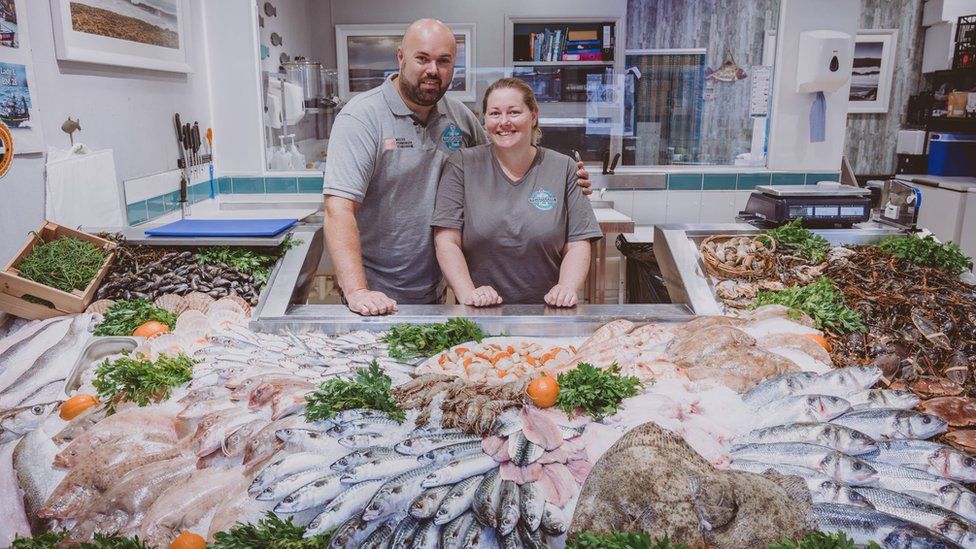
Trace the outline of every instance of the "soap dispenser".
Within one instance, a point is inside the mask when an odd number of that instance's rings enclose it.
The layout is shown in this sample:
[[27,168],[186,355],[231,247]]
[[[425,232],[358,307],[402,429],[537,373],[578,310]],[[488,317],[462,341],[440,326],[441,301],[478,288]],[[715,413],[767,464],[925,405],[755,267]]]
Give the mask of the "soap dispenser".
[[852,66],[853,42],[852,36],[843,32],[828,30],[814,30],[800,33],[797,63],[797,93],[835,92],[846,84],[851,75],[850,68]]

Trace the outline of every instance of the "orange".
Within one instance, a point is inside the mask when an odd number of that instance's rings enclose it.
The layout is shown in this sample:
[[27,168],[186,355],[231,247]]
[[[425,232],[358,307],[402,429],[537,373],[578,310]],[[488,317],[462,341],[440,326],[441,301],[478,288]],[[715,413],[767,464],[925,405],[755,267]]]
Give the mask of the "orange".
[[159,334],[168,333],[170,328],[165,324],[155,321],[150,321],[141,325],[133,332],[133,336],[149,338]]
[[831,348],[829,343],[827,341],[824,336],[820,334],[809,333],[807,334],[803,334],[807,337],[811,339],[823,347],[827,351],[829,352]]
[[556,403],[559,392],[559,386],[556,380],[548,376],[543,376],[532,381],[527,388],[527,393],[537,407],[542,408],[547,408],[552,406]]
[[88,394],[78,394],[73,396],[63,403],[60,409],[60,417],[65,420],[70,420],[74,418],[91,406],[100,402],[96,397]]
[[183,531],[172,541],[169,547],[171,549],[205,549],[206,545],[206,540],[200,535],[187,531]]

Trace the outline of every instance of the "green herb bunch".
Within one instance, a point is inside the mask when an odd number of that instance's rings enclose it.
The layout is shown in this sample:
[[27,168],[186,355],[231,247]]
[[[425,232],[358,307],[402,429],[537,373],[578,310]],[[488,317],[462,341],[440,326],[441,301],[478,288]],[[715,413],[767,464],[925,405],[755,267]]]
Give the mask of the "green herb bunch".
[[[111,535],[96,533],[92,542],[86,542],[72,545],[72,547],[83,549],[152,549],[149,545],[142,541],[137,537],[126,537],[115,534]],[[68,533],[67,529],[59,531],[49,531],[30,537],[15,537],[10,547],[12,549],[57,549]]]
[[799,217],[779,227],[762,231],[776,240],[777,249],[783,248],[793,254],[819,264],[824,261],[830,248],[828,241],[822,237],[815,234],[802,226],[803,217]]
[[385,412],[392,418],[402,422],[406,417],[393,398],[391,391],[392,379],[385,374],[374,359],[367,368],[358,370],[351,379],[334,378],[321,383],[316,390],[306,395],[307,404],[304,414],[308,421],[330,419],[342,410],[362,408],[373,409]]
[[663,538],[652,538],[649,534],[642,532],[624,532],[598,533],[586,531],[574,535],[566,544],[566,549],[689,549],[689,545],[681,544],[672,544],[666,534]]
[[94,335],[99,336],[131,336],[134,331],[145,322],[156,321],[166,325],[170,328],[174,328],[178,315],[167,310],[157,307],[147,300],[134,300],[132,301],[119,301],[110,306],[106,312],[103,321],[95,328]]
[[153,402],[163,400],[169,397],[171,389],[191,381],[193,366],[197,362],[183,354],[172,357],[168,355],[160,355],[154,362],[140,354],[133,356],[126,352],[124,356],[113,361],[106,359],[96,369],[93,384],[102,400],[107,401],[110,413],[114,413],[116,404],[123,402],[135,402],[140,406],[145,406]]
[[969,268],[969,258],[963,253],[958,245],[950,241],[939,243],[931,234],[923,238],[919,238],[911,236],[890,238],[879,244],[878,248],[884,252],[920,265],[936,268],[957,276]]
[[[811,532],[798,541],[794,541],[784,538],[780,542],[769,545],[768,549],[854,549],[860,546],[841,532],[835,533]],[[872,541],[865,546],[865,549],[880,549],[879,545]]]
[[621,401],[638,394],[644,384],[635,376],[620,376],[620,367],[615,363],[605,370],[593,366],[587,363],[580,363],[575,369],[559,375],[557,379],[559,390],[556,405],[571,417],[578,408],[597,421],[615,414]]
[[211,549],[325,549],[328,545],[331,532],[320,534],[307,538],[303,538],[306,528],[294,524],[292,517],[283,520],[269,510],[266,517],[260,520],[257,524],[239,523],[226,532],[219,532],[214,535],[214,542],[207,545]]
[[828,329],[841,334],[856,331],[866,331],[860,313],[849,308],[846,304],[843,294],[837,290],[829,278],[823,277],[805,286],[796,286],[774,292],[764,290],[759,292],[749,307],[753,309],[763,305],[778,304],[803,312],[810,316],[818,329]]
[[244,274],[252,275],[257,283],[263,284],[268,281],[271,271],[277,261],[281,257],[290,249],[303,242],[289,236],[284,240],[275,253],[269,254],[258,253],[242,248],[223,246],[203,248],[197,252],[198,262],[202,264],[216,264],[223,263]]
[[472,340],[479,342],[486,336],[476,323],[462,318],[453,318],[443,323],[436,323],[417,325],[405,324],[398,324],[394,326],[379,339],[389,345],[389,355],[394,358],[401,359],[419,357],[431,357],[456,345]]
[[[36,246],[21,262],[18,268],[21,277],[63,291],[84,290],[97,275],[105,261],[106,254],[92,243],[72,237],[66,236]],[[35,233],[35,238],[40,239]]]

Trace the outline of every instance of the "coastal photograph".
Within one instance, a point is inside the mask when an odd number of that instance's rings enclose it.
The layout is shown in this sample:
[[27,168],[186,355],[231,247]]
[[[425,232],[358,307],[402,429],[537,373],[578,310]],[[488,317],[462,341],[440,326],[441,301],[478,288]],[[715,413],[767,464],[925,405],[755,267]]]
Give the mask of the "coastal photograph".
[[71,26],[74,31],[127,41],[174,49],[178,49],[180,45],[177,0],[72,0],[70,4]]
[[884,46],[884,42],[858,42],[855,46],[849,100],[853,102],[858,101],[875,101],[878,96]]

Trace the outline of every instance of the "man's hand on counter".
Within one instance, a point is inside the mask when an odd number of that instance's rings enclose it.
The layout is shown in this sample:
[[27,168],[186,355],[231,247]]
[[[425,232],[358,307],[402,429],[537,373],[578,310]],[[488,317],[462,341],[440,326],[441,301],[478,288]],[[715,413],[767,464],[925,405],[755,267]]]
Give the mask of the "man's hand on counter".
[[496,290],[490,286],[482,286],[475,289],[469,294],[458,299],[462,304],[471,306],[480,307],[499,305],[502,303],[502,299],[498,294]]
[[582,187],[582,193],[585,195],[589,195],[592,193],[590,180],[588,171],[584,167],[584,163],[578,160],[577,165],[578,169],[577,174],[578,179],[576,184]]
[[370,316],[388,314],[398,311],[396,301],[392,300],[382,292],[369,290],[365,288],[359,288],[345,295],[348,307],[352,311],[364,316]]
[[545,303],[554,307],[572,307],[576,305],[578,301],[577,292],[565,286],[557,284],[544,296]]

